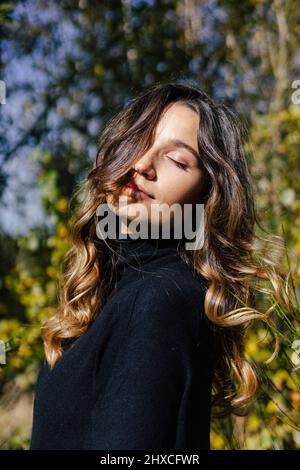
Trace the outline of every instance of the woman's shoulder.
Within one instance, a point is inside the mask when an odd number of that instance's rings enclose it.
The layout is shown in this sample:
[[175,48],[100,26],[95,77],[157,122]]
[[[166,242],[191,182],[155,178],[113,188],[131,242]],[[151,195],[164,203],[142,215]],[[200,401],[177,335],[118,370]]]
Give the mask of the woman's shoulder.
[[206,285],[203,279],[189,271],[183,271],[178,267],[173,269],[167,268],[161,268],[155,272],[155,275],[138,280],[135,285],[136,293],[133,305],[131,317],[131,326],[136,327],[138,323],[144,326],[147,325],[161,330],[165,328],[167,331],[181,329],[182,335],[187,334],[197,342],[201,322],[201,318],[204,314],[204,302],[206,290]]
[[145,287],[148,286],[147,290],[151,291],[154,296],[168,295],[174,299],[186,299],[190,301],[194,300],[197,304],[198,299],[205,296],[209,284],[208,280],[198,273],[195,270],[179,257],[168,264],[159,266],[150,276],[140,278],[137,282],[138,289],[142,288],[145,293]]

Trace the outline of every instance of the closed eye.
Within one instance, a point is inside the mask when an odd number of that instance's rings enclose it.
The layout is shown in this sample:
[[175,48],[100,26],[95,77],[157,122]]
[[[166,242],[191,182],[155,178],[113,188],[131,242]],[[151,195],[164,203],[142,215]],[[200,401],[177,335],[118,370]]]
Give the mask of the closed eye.
[[173,163],[180,168],[183,168],[181,169],[186,170],[188,167],[188,165],[177,161],[172,159],[173,158],[168,157]]

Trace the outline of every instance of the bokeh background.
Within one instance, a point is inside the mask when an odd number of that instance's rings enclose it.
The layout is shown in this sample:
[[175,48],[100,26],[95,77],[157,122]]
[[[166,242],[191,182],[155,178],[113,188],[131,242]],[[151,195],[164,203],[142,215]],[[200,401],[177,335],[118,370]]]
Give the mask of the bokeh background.
[[[258,209],[263,226],[274,234],[284,236],[289,255],[282,259],[282,270],[290,268],[296,297],[300,287],[300,92],[298,98],[297,89],[300,85],[300,11],[297,0],[194,0],[150,0],[74,1],[20,0],[0,3],[1,64],[0,79],[6,84],[6,101],[0,107],[0,338],[5,346],[6,360],[0,369],[0,449],[28,449],[31,430],[34,387],[43,356],[43,347],[40,335],[40,323],[54,312],[62,258],[68,247],[66,235],[71,216],[69,203],[72,193],[91,167],[95,155],[98,136],[106,122],[134,95],[157,81],[182,80],[201,87],[207,93],[238,111],[249,128],[249,149],[254,153],[250,163]],[[265,380],[249,417],[229,421],[220,420],[212,425],[211,449],[228,449],[237,444],[247,449],[300,449],[299,392],[299,330],[290,322],[287,312],[277,311],[283,342],[279,356],[268,364],[264,364],[274,348],[272,337],[261,324],[250,329],[246,344],[246,354],[262,368]],[[233,427],[243,444],[229,443],[228,436]],[[299,315],[299,304],[295,303],[295,311]]]

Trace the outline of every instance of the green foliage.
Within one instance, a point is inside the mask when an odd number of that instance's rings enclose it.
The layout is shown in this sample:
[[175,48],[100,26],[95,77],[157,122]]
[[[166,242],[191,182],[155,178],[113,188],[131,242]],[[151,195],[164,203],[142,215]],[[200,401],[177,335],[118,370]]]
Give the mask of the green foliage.
[[[296,292],[300,290],[300,182],[296,174],[300,166],[300,106],[291,104],[291,81],[296,76],[299,45],[299,15],[296,0],[248,1],[202,2],[164,1],[149,5],[145,2],[118,2],[111,7],[107,1],[99,9],[98,2],[56,1],[59,25],[48,14],[40,23],[28,20],[24,12],[19,15],[18,23],[12,23],[11,12],[22,2],[8,2],[0,5],[0,24],[15,53],[14,59],[34,58],[34,69],[50,79],[40,94],[34,84],[15,87],[14,92],[27,92],[20,129],[15,122],[15,133],[23,136],[14,146],[7,145],[6,159],[10,158],[30,142],[46,219],[45,224],[31,228],[26,235],[15,238],[0,234],[0,340],[5,342],[7,363],[0,368],[0,388],[5,401],[7,383],[15,381],[23,392],[33,391],[37,373],[44,356],[40,328],[42,321],[54,314],[58,301],[58,288],[63,257],[69,247],[67,235],[71,216],[70,198],[78,183],[90,169],[96,137],[104,124],[130,97],[152,83],[169,79],[185,77],[199,85],[207,92],[232,105],[248,119],[250,130],[248,149],[254,153],[249,163],[254,182],[257,204],[263,225],[272,232],[284,235],[290,255],[290,265]],[[213,450],[243,447],[253,449],[300,449],[299,418],[300,404],[298,356],[293,346],[300,333],[286,319],[289,313],[276,309],[277,331],[285,331],[279,356],[267,365],[262,365],[270,356],[274,347],[271,329],[267,335],[262,325],[251,329],[246,341],[246,353],[258,366],[264,379],[260,394],[246,422],[246,434],[242,440],[243,419],[227,420],[212,425],[211,442]],[[29,447],[29,433],[16,428],[4,444],[0,433],[0,448],[24,449]],[[41,0],[27,0],[28,11],[51,8]],[[59,24],[72,31],[72,38],[60,36]],[[22,134],[26,118],[33,124]],[[2,132],[1,144],[9,133]],[[285,259],[281,270],[289,268]],[[234,429],[238,439],[230,439]],[[294,304],[295,311],[299,316],[299,305]],[[61,43],[68,53],[62,55]],[[31,118],[36,109],[36,119]]]

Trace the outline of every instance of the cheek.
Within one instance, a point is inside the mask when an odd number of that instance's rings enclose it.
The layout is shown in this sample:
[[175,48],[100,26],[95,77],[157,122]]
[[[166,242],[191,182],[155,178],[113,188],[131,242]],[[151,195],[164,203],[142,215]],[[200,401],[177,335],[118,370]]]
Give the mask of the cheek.
[[159,192],[160,194],[159,201],[164,202],[170,205],[176,203],[182,204],[185,203],[194,203],[198,202],[201,193],[202,183],[202,174],[195,174],[187,173],[182,175],[178,174],[171,175],[162,182],[161,188]]

